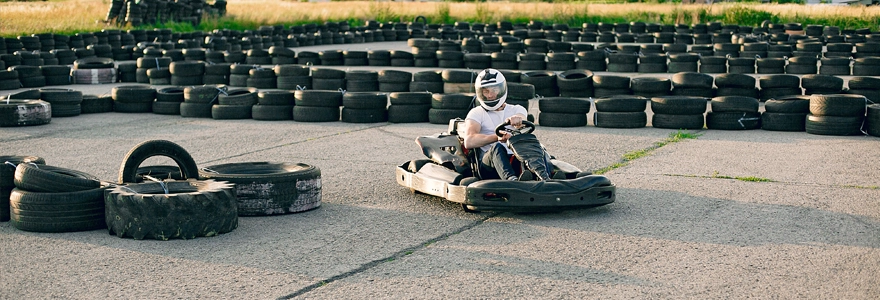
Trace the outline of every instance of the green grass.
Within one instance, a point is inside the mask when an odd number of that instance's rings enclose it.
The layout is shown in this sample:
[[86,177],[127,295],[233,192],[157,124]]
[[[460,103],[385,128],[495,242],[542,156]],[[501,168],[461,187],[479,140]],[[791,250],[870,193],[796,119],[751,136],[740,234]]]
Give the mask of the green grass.
[[692,133],[687,131],[679,130],[676,132],[672,133],[665,139],[656,143],[650,147],[625,153],[622,157],[621,161],[593,172],[594,174],[601,175],[616,169],[626,166],[631,162],[638,159],[649,155],[657,149],[666,145],[679,142],[688,139],[696,139],[702,134],[698,133]]

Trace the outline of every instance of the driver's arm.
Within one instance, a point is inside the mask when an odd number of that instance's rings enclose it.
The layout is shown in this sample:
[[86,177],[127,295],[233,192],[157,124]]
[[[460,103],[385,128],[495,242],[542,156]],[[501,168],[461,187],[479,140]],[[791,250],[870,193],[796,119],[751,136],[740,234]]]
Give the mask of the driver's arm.
[[466,127],[466,131],[464,137],[464,147],[469,149],[473,149],[481,147],[490,144],[499,140],[497,136],[493,134],[492,135],[482,134],[480,133],[481,125],[475,121],[471,119],[466,119],[465,122]]

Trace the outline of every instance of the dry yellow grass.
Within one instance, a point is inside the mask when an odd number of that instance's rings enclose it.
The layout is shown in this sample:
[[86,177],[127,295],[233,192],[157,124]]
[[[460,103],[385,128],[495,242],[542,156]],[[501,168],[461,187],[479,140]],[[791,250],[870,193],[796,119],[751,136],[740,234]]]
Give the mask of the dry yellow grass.
[[[292,1],[264,0],[237,0],[228,2],[229,22],[240,24],[245,27],[263,24],[291,24],[332,20],[365,20],[369,19],[411,21],[413,16],[424,15],[432,22],[455,20],[468,20],[484,22],[495,22],[501,20],[570,20],[637,17],[649,22],[704,22],[707,15],[720,16],[732,8],[745,7],[775,14],[782,19],[835,20],[847,19],[872,20],[867,23],[875,29],[880,18],[880,7],[860,7],[813,5],[738,4],[688,5],[639,3],[635,4],[536,3],[515,3],[499,2],[477,3],[423,2],[380,2],[358,1],[311,3]],[[96,21],[105,18],[110,0],[65,0],[50,2],[0,2],[0,37],[43,32],[65,33],[100,30],[108,26]]]

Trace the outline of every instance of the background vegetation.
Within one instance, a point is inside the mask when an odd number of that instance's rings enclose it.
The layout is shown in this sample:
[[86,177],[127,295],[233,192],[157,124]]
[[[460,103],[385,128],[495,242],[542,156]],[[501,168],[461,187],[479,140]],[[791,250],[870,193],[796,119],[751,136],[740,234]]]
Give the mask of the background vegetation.
[[[227,2],[227,17],[206,19],[197,28],[189,24],[177,23],[148,25],[143,28],[166,27],[176,31],[209,30],[224,28],[241,30],[258,28],[263,25],[293,25],[331,21],[347,21],[352,25],[362,25],[367,19],[382,22],[407,22],[418,16],[425,16],[430,23],[453,23],[457,21],[492,23],[504,20],[516,23],[538,20],[547,23],[562,23],[577,27],[585,23],[608,23],[637,21],[668,24],[683,23],[687,24],[720,21],[724,23],[755,26],[766,20],[775,23],[793,23],[831,25],[847,29],[869,28],[876,32],[880,26],[880,7],[750,3],[684,4],[662,0],[648,2],[612,4],[588,2],[381,2],[356,1],[312,3],[280,0],[236,0]],[[111,0],[55,0],[36,2],[0,2],[0,36],[10,37],[45,32],[68,34],[116,27],[99,22],[106,17]]]

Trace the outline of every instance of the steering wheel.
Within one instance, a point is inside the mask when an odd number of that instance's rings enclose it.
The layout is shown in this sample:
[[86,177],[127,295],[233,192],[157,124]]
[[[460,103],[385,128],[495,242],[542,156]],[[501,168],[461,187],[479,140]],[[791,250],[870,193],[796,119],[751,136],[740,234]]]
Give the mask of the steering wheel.
[[510,133],[511,135],[526,134],[532,133],[535,129],[535,125],[531,122],[523,119],[522,123],[522,127],[518,129],[510,129],[505,126],[510,125],[509,121],[498,125],[495,129],[495,133],[498,137],[502,137],[504,132]]

